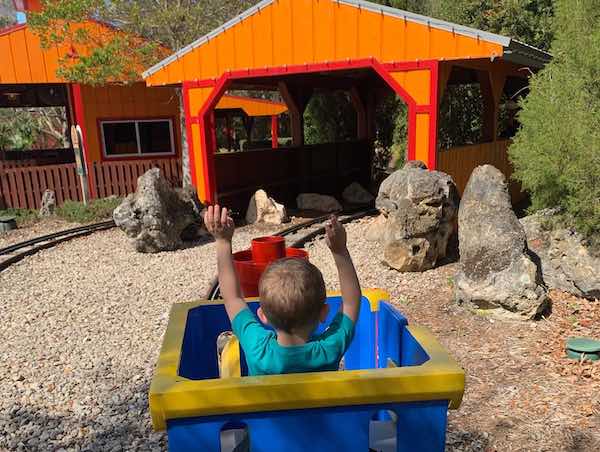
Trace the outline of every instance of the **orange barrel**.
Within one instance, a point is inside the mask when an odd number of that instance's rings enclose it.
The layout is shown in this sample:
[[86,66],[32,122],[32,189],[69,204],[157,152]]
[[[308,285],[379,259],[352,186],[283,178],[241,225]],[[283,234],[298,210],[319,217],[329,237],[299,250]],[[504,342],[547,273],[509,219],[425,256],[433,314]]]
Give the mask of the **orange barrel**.
[[[239,279],[241,289],[244,297],[255,297],[259,296],[258,287],[261,275],[270,263],[262,263],[253,261],[253,255],[251,250],[244,250],[233,254],[234,265]],[[301,249],[291,248],[284,249],[285,254],[284,257],[295,258],[299,258],[308,260],[309,256],[307,251]]]
[[260,237],[252,240],[251,245],[252,257],[255,262],[260,263],[269,263],[286,256],[285,244],[285,240],[283,237],[275,236],[267,236],[265,237]]

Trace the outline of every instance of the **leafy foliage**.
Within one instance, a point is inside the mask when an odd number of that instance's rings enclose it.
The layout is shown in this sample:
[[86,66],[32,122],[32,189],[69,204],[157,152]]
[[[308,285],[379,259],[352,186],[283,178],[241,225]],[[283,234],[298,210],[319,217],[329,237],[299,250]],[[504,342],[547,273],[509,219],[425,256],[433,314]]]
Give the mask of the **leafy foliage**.
[[556,38],[551,47],[554,59],[545,69],[533,77],[530,94],[522,104],[523,108],[519,117],[522,126],[509,152],[516,170],[515,176],[531,194],[533,210],[549,207],[562,207],[567,215],[565,219],[573,224],[582,232],[591,236],[600,233],[600,0],[556,0],[557,11],[555,28]]
[[330,143],[351,140],[356,137],[356,131],[357,123],[356,112],[347,92],[341,91],[335,91],[333,92],[315,93],[311,98],[304,114],[304,125],[305,141],[307,144]]
[[38,216],[37,211],[30,209],[21,209],[9,208],[0,210],[0,217],[14,217],[16,221],[18,227],[27,224],[31,223],[37,220]]
[[5,150],[48,149],[69,147],[67,132],[67,122],[66,111],[64,107],[41,107],[37,108],[0,108],[0,149]]
[[[165,0],[115,0],[108,2],[101,0],[44,0],[44,10],[38,13],[30,14],[29,23],[40,36],[43,46],[67,46],[71,49],[59,62],[58,75],[69,81],[99,86],[108,82],[131,82],[139,79],[141,71],[215,27],[254,3],[247,0],[234,0],[229,2],[188,0],[169,1]],[[88,19],[94,19],[108,25],[112,32],[107,32],[107,27],[100,26],[96,29],[80,25]]]
[[122,199],[114,197],[91,200],[87,206],[82,203],[68,200],[61,206],[56,209],[56,214],[67,221],[79,223],[88,223],[110,219],[114,210],[122,201]]

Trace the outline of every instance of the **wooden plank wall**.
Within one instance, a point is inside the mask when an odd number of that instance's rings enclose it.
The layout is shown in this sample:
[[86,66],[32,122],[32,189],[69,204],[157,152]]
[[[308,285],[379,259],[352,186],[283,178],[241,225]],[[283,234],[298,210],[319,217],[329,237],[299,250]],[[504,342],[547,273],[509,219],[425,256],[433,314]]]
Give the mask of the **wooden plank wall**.
[[509,186],[511,197],[514,204],[524,199],[525,195],[521,190],[520,184],[510,179],[513,172],[512,166],[508,158],[507,150],[511,142],[508,140],[502,140],[493,142],[452,148],[438,152],[438,160],[437,169],[452,176],[462,197],[462,195],[472,172],[476,167],[485,164],[491,164],[500,170],[506,177],[509,182]]
[[[63,204],[65,200],[82,201],[82,197],[79,179],[75,164],[17,167],[0,167],[0,209],[5,208],[39,209],[43,193],[47,188],[55,191],[58,205]],[[94,162],[90,176],[90,181],[99,198],[107,197],[113,195],[122,197],[135,191],[137,187],[137,179],[146,171],[154,167],[160,168],[164,177],[175,187],[181,186],[182,180],[181,159],[158,159],[156,160],[138,160],[114,162]]]

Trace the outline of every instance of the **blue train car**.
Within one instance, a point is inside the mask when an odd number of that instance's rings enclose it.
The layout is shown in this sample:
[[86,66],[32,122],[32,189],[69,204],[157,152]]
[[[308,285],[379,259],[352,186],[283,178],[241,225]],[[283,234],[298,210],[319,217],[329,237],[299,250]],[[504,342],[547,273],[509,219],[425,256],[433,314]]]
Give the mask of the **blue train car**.
[[[464,372],[426,329],[409,325],[405,317],[388,303],[388,294],[379,290],[363,291],[361,310],[354,340],[344,358],[344,371],[247,377],[243,354],[236,346],[237,360],[232,360],[237,368],[226,377],[220,376],[217,338],[222,332],[231,330],[223,304],[212,302],[177,304],[173,306],[149,397],[154,429],[168,431],[169,450],[174,451],[222,451],[223,431],[245,431],[251,452],[360,451],[444,451],[448,408],[459,408],[464,390]],[[319,327],[324,329],[340,306],[340,295],[330,295],[327,302],[331,305],[330,318]],[[258,300],[248,302],[252,310],[258,309]]]

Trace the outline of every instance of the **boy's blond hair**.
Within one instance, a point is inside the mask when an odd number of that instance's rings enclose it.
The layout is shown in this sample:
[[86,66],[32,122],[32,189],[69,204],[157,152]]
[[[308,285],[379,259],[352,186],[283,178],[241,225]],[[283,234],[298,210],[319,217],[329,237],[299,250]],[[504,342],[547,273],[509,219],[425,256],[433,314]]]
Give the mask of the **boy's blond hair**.
[[318,268],[306,260],[295,258],[286,258],[274,262],[267,267],[260,280],[259,284],[260,304],[268,320],[275,329],[290,333],[294,333],[305,328],[315,326],[318,322],[321,311],[326,299],[325,284],[321,273]]

